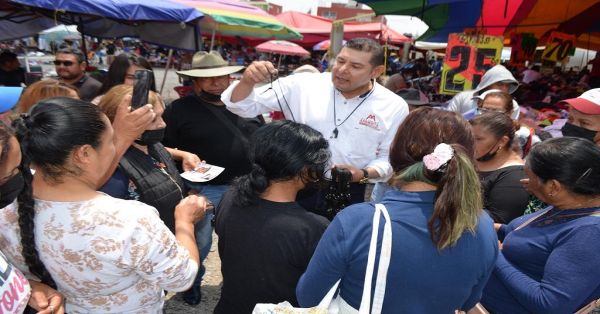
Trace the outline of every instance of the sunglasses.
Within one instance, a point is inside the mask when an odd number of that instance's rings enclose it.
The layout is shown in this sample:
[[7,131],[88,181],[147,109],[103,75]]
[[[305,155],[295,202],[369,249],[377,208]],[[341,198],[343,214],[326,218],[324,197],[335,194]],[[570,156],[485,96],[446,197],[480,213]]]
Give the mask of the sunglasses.
[[65,61],[59,60],[55,60],[53,61],[54,65],[58,65],[57,66],[62,64],[63,65],[69,67],[67,66],[71,66],[75,63],[72,61]]

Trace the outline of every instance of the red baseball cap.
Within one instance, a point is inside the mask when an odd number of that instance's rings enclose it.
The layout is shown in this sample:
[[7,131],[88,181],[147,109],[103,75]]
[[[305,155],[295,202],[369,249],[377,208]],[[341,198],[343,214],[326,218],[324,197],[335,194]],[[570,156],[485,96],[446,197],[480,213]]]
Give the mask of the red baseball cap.
[[578,97],[564,100],[559,103],[565,103],[571,106],[575,109],[585,114],[596,115],[600,115],[600,88],[596,88],[587,91],[583,93]]

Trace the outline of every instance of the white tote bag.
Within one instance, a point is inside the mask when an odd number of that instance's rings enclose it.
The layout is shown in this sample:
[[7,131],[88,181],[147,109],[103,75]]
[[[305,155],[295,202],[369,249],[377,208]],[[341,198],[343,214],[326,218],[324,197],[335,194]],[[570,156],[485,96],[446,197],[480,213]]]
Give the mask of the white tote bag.
[[[376,204],[373,219],[373,230],[370,242],[365,278],[361,303],[358,311],[352,307],[339,296],[331,302],[338,304],[332,308],[339,309],[339,313],[377,314],[381,314],[385,293],[387,274],[391,258],[392,238],[392,234],[391,221],[387,210],[383,204]],[[385,219],[382,243],[375,286],[375,291],[373,297],[371,309],[371,298],[372,282],[374,270],[380,219],[382,213]]]
[[370,242],[363,292],[360,308],[358,311],[349,305],[339,295],[334,300],[333,297],[337,292],[340,280],[337,281],[323,299],[316,307],[310,308],[295,308],[288,302],[284,302],[277,304],[257,304],[251,314],[274,314],[278,313],[295,314],[326,314],[324,313],[335,314],[339,313],[348,314],[355,313],[364,314],[368,314],[371,307],[371,294],[379,228],[381,213],[385,218],[381,253],[379,261],[372,308],[370,313],[375,314],[380,314],[382,309],[385,293],[386,279],[391,257],[392,237],[391,221],[388,212],[384,205],[380,204],[376,204],[373,219],[373,229]]

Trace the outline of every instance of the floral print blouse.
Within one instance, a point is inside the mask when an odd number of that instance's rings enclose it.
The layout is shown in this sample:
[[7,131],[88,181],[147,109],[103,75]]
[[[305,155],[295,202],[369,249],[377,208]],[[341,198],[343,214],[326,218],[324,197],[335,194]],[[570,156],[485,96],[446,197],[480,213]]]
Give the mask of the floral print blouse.
[[[137,201],[117,199],[100,193],[95,199],[78,202],[59,202],[36,200],[35,228],[36,244],[41,259],[57,284],[58,290],[64,294],[66,299],[66,313],[161,313],[164,302],[163,289],[171,291],[184,291],[192,284],[199,266],[191,259],[187,250],[179,244],[174,236],[160,219],[156,209]],[[20,269],[27,270],[22,256],[18,224],[17,203],[12,204],[0,210],[0,244],[7,258]]]

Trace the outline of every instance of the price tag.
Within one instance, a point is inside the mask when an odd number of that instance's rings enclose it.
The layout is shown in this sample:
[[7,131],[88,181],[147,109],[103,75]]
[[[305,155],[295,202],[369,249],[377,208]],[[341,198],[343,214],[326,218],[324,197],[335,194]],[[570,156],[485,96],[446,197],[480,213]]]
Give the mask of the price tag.
[[474,89],[479,83],[484,73],[489,69],[500,62],[500,58],[503,45],[503,37],[484,35],[470,35],[463,33],[451,33],[448,38],[448,44],[441,77],[440,93],[453,95],[462,91]]
[[546,45],[546,47],[542,55],[542,59],[545,60],[555,62],[560,62],[566,58],[571,52],[574,46],[575,35],[568,34],[559,32],[553,31],[550,36]]
[[534,57],[538,41],[535,37],[533,33],[512,33],[511,36],[511,55],[510,62],[514,65],[523,64],[527,61],[532,61]]

